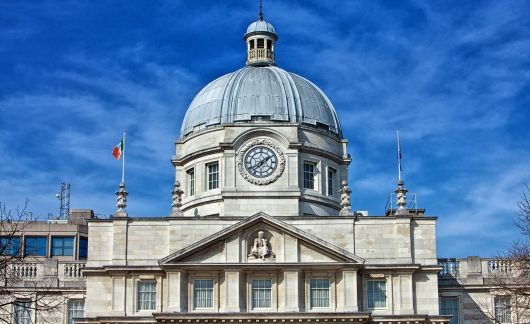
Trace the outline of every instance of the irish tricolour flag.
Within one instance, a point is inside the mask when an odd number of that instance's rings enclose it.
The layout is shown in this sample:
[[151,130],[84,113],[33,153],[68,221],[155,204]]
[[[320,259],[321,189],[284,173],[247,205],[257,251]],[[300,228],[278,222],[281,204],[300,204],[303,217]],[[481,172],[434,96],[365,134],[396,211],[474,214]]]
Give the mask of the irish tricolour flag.
[[115,159],[120,160],[121,157],[123,152],[125,143],[125,139],[123,135],[122,138],[120,142],[114,148],[112,152],[112,153],[115,158]]

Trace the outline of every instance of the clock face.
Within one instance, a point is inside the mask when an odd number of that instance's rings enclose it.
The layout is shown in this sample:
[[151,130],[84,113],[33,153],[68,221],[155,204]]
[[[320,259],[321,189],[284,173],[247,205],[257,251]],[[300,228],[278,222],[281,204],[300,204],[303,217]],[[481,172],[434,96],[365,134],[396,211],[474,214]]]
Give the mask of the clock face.
[[264,178],[270,176],[276,170],[278,163],[278,159],[276,155],[272,149],[266,146],[255,146],[248,150],[244,158],[244,165],[248,173],[253,176],[257,178]]

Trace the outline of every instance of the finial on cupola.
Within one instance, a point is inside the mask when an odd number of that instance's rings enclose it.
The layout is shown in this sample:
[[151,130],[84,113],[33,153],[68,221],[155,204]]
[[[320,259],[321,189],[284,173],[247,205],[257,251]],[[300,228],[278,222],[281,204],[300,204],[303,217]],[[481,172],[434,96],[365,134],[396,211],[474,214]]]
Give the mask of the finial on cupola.
[[266,66],[275,65],[275,42],[277,41],[278,37],[272,24],[266,21],[263,14],[262,1],[260,0],[260,6],[258,19],[249,25],[245,34],[244,38],[247,44],[247,65],[256,66]]
[[397,131],[397,151],[398,173],[398,185],[394,192],[395,192],[396,196],[396,202],[397,208],[395,214],[400,215],[408,214],[406,195],[408,191],[404,184],[404,180],[402,179],[401,152],[400,140],[399,129]]

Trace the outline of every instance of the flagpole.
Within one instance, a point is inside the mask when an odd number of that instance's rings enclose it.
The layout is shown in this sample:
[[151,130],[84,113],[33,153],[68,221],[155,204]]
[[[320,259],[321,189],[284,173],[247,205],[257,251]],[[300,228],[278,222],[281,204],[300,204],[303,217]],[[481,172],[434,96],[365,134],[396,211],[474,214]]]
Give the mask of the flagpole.
[[398,152],[397,156],[398,160],[398,181],[401,181],[401,156],[400,143],[399,128],[397,131],[397,146]]
[[122,162],[122,175],[121,182],[124,183],[124,177],[125,159],[125,131],[123,131],[122,139],[123,143]]

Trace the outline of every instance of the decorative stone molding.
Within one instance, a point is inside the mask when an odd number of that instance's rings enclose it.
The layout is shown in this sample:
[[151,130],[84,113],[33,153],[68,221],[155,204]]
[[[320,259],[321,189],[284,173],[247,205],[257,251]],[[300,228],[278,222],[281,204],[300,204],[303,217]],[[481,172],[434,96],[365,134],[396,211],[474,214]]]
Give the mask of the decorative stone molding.
[[[257,138],[252,140],[251,140],[244,144],[239,151],[237,157],[237,166],[240,173],[244,179],[251,183],[258,185],[266,185],[271,183],[275,181],[282,175],[285,168],[285,159],[284,154],[279,146],[276,142],[271,140],[267,138]],[[278,164],[276,168],[272,174],[268,176],[263,178],[259,178],[251,175],[245,167],[244,159],[248,151],[252,148],[260,145],[267,146],[273,150],[276,154],[278,158]]]
[[171,216],[182,216],[183,214],[180,208],[182,205],[182,195],[184,192],[180,187],[181,185],[178,179],[175,183],[174,188],[172,191],[172,207]]
[[125,183],[121,182],[116,193],[116,201],[117,201],[116,205],[117,209],[113,215],[113,217],[127,217],[128,215],[127,211],[125,209],[127,205],[127,199],[128,193],[125,188]]

